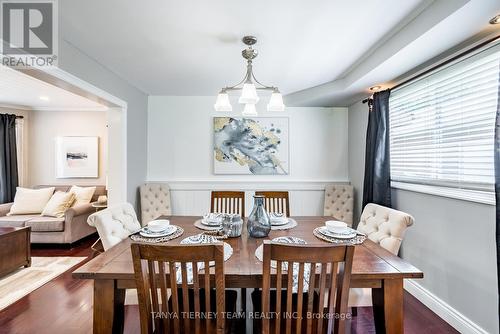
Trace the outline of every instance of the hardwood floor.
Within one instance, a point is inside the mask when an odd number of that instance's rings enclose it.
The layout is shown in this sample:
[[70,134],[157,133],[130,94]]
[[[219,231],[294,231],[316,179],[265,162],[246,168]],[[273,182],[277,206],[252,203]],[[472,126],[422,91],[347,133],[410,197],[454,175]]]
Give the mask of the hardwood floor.
[[[67,333],[92,333],[92,281],[72,279],[70,270],[0,312],[0,333],[38,333],[42,334]],[[404,299],[405,321],[405,333],[409,334],[418,333],[459,333],[409,294],[405,292]],[[92,236],[76,244],[71,248],[44,246],[32,246],[32,256],[91,256],[90,246],[98,237]],[[351,333],[358,334],[375,333],[371,307],[358,308],[358,316],[351,321]],[[127,306],[125,317],[125,333],[140,333],[139,326],[138,306]]]

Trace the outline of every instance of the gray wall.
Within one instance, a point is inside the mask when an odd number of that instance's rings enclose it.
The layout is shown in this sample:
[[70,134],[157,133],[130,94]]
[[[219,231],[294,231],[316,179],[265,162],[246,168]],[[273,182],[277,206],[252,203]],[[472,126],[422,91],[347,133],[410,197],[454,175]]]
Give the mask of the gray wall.
[[147,108],[148,98],[146,94],[133,86],[61,38],[59,42],[59,67],[64,70],[127,102],[128,106],[127,113],[127,200],[133,204],[137,205],[137,198],[138,186],[146,180],[147,158]]
[[[499,333],[495,245],[495,206],[487,205],[402,190],[393,189],[393,207],[413,215],[416,223],[409,230],[403,243],[400,255],[424,272],[425,279],[415,281],[447,303],[456,310],[490,333]],[[348,119],[349,125],[349,163],[350,179],[356,190],[357,213],[359,218],[364,168],[365,136],[368,115],[367,106],[359,102],[349,107]]]

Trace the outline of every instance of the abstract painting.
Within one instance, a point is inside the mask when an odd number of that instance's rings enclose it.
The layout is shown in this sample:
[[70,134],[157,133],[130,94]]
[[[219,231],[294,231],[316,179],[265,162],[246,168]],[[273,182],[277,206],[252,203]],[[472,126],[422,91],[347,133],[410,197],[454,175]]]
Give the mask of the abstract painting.
[[249,118],[227,117],[214,117],[214,174],[221,174],[285,175],[289,173],[289,126],[287,117],[261,117]]
[[74,136],[72,137],[56,137],[56,178],[98,178],[98,137],[82,137]]

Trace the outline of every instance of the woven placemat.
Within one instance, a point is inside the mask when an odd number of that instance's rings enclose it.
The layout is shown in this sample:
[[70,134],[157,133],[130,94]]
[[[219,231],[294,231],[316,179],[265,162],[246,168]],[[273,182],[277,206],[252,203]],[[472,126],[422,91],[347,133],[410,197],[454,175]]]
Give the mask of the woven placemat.
[[166,242],[170,240],[172,240],[179,237],[184,233],[184,229],[178,226],[174,225],[171,225],[176,227],[176,231],[172,234],[167,236],[155,238],[144,237],[142,236],[138,233],[131,235],[130,237],[133,241],[151,243],[157,243]]
[[194,226],[202,230],[211,231],[216,231],[222,229],[222,225],[214,226],[209,226],[202,223],[202,219],[199,219],[194,222]]
[[288,223],[283,225],[277,225],[271,226],[271,230],[286,230],[291,229],[297,226],[299,224],[294,219],[290,218],[288,218]]
[[361,244],[366,240],[366,236],[362,235],[357,235],[357,236],[350,239],[340,239],[332,237],[327,236],[321,233],[319,230],[322,227],[318,227],[313,230],[313,235],[322,240],[333,243],[337,244],[350,245],[354,245]]

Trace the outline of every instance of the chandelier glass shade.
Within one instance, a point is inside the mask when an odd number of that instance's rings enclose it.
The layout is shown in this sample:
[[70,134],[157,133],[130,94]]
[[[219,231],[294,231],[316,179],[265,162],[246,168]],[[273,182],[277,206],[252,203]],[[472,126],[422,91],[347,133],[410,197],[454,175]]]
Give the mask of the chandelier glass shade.
[[232,111],[232,107],[230,101],[228,92],[233,91],[241,91],[241,94],[238,100],[238,104],[245,104],[242,114],[246,116],[257,116],[256,105],[260,99],[256,90],[271,91],[272,93],[269,102],[267,105],[267,110],[275,112],[284,111],[285,107],[282,96],[277,87],[263,85],[256,79],[253,73],[252,60],[257,57],[258,52],[251,46],[257,42],[256,38],[252,36],[244,36],[243,41],[248,47],[242,51],[242,55],[247,61],[247,69],[245,77],[241,82],[234,86],[222,88],[217,97],[214,107],[216,111]]

